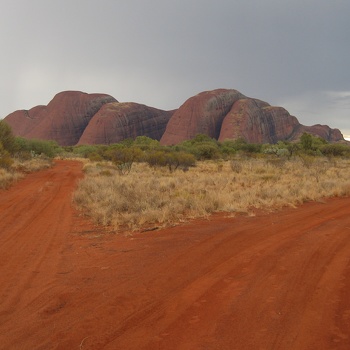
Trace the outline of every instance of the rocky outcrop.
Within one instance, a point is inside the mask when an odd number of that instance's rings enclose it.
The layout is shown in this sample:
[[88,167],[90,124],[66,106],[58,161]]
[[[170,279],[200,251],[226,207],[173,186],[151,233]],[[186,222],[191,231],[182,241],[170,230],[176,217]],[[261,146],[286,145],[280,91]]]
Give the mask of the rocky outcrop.
[[235,90],[218,89],[218,90],[203,92],[189,99],[173,114],[161,139],[161,143],[165,145],[170,145],[194,138],[198,134],[204,134],[217,139],[219,138],[222,122],[234,103],[245,96],[239,92]]
[[296,127],[292,136],[292,140],[296,140],[300,138],[303,133],[308,133],[313,135],[318,136],[328,141],[333,142],[344,141],[344,138],[340,130],[335,128],[335,129],[330,128],[328,125],[322,125],[318,124],[311,126],[305,126],[300,124],[297,128]]
[[224,119],[220,133],[219,140],[244,138],[248,143],[275,143],[280,140],[289,140],[295,129],[299,124],[298,119],[292,116],[282,107],[271,107],[268,103],[254,99],[243,99],[236,102]]
[[130,138],[134,139],[138,136],[146,136],[159,141],[162,136],[168,122],[174,111],[165,111],[146,106],[141,104],[133,103],[108,103],[103,106],[94,116],[90,121],[80,139],[78,144],[106,144],[117,143],[125,139]]
[[170,120],[161,141],[162,145],[171,145],[193,138],[197,133],[205,134],[220,141],[227,139],[236,139],[241,138],[250,143],[275,143],[281,140],[291,141],[296,140],[301,136],[304,131],[324,138],[328,141],[339,141],[344,140],[343,136],[338,129],[332,129],[327,126],[316,125],[309,127],[300,124],[296,117],[290,115],[284,108],[271,106],[266,102],[251,98],[245,96],[236,90],[230,90],[220,89],[201,93],[187,100],[174,114]]
[[11,127],[13,131],[16,136],[27,137],[27,133],[28,134],[38,126],[46,114],[46,106],[41,106],[41,105],[33,108],[29,110],[18,110],[10,114],[4,119]]
[[304,132],[319,136],[330,142],[345,141],[339,129],[332,129],[326,125],[305,126],[299,123],[296,117],[290,115],[284,108],[271,106],[266,102],[248,97],[233,89],[219,89],[200,93],[188,99],[177,111],[166,111],[135,103],[119,103],[114,97],[104,94],[88,94],[76,91],[69,91],[58,93],[47,106],[38,106],[28,110],[15,111],[4,119],[12,128],[15,135],[24,137],[51,140],[57,141],[60,145],[105,144],[116,143],[128,138],[134,139],[138,136],[146,136],[158,140],[164,145],[173,145],[193,138],[198,134],[204,134],[221,141],[241,138],[250,143],[275,143],[281,140],[291,141],[299,139]]
[[12,127],[15,135],[23,137],[57,141],[61,145],[75,145],[79,140],[83,132],[93,116],[95,115],[104,104],[112,102],[117,102],[117,100],[111,96],[104,94],[89,94],[76,91],[67,91],[57,94],[47,106],[40,106],[32,108],[28,111],[24,110],[14,112],[5,118],[6,122]]

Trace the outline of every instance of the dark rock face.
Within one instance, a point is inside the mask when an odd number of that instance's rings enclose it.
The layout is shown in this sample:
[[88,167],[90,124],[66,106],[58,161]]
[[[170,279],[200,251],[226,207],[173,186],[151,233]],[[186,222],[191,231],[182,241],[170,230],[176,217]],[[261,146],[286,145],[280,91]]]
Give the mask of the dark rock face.
[[149,107],[141,104],[133,103],[119,103],[115,102],[106,104],[96,113],[87,126],[80,139],[78,144],[106,144],[117,143],[125,139],[130,138],[134,139],[138,136],[146,136],[159,141],[173,112],[174,111],[165,111]]
[[15,135],[30,138],[36,138],[56,141],[61,145],[92,144],[105,144],[116,143],[128,138],[135,138],[139,136],[146,136],[158,140],[164,145],[173,145],[193,138],[198,134],[204,134],[221,141],[242,138],[251,143],[275,143],[281,140],[291,141],[298,140],[304,132],[319,136],[330,142],[345,141],[339,129],[332,129],[326,125],[305,126],[299,123],[296,117],[290,115],[284,108],[271,106],[267,103],[253,98],[246,97],[237,90],[229,89],[218,89],[201,93],[188,99],[177,111],[165,111],[135,103],[120,103],[110,95],[102,94],[90,94],[74,91],[69,91],[58,93],[47,106],[37,106],[27,111],[23,110],[16,111],[7,116],[5,120],[12,128]]
[[6,122],[12,127],[15,135],[23,137],[57,141],[61,145],[75,145],[79,140],[83,132],[91,119],[104,104],[111,102],[118,102],[115,98],[105,94],[90,94],[74,91],[67,91],[57,94],[47,106],[41,106],[35,107],[27,111],[23,110],[14,112],[5,118]]
[[294,130],[299,124],[298,120],[292,116],[282,107],[273,107],[262,101],[254,99],[242,99],[235,103],[230,111],[226,116],[223,122],[220,135],[219,140],[243,138],[250,143],[275,143],[280,140],[288,140],[292,135]]
[[318,136],[330,142],[344,141],[344,137],[339,129],[333,129],[326,125],[322,125],[318,124],[311,126],[305,126],[300,124],[298,128],[296,128],[293,136],[293,140],[299,139],[304,132],[312,134],[316,136]]
[[300,124],[296,117],[290,115],[284,108],[271,106],[267,103],[256,99],[246,97],[236,90],[230,90],[220,89],[201,93],[187,100],[174,114],[170,120],[160,143],[166,145],[171,145],[193,138],[197,133],[205,134],[220,141],[227,139],[235,139],[242,138],[251,143],[275,143],[280,140],[292,141],[299,139],[303,132],[307,132],[324,138],[328,141],[339,141],[344,140],[343,136],[338,129],[332,129],[327,126],[316,125],[309,127]]
[[170,145],[194,138],[198,134],[205,134],[213,138],[219,138],[222,122],[234,103],[245,96],[235,90],[218,89],[213,91],[203,92],[187,100],[172,116],[168,124],[165,132],[160,142],[165,145]]

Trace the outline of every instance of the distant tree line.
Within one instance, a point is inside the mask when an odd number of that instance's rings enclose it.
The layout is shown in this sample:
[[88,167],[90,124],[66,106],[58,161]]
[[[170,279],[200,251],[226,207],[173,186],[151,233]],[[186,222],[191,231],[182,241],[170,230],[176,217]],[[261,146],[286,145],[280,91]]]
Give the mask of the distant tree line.
[[27,139],[13,136],[10,126],[0,119],[0,167],[9,168],[14,158],[25,159],[36,157],[80,157],[87,158],[93,161],[112,161],[122,174],[130,172],[133,162],[146,162],[152,167],[167,167],[171,172],[180,169],[185,171],[190,167],[195,165],[196,161],[207,160],[231,159],[235,157],[265,157],[290,158],[295,156],[334,157],[350,157],[350,145],[343,143],[330,143],[319,137],[304,133],[298,142],[279,141],[275,144],[261,144],[247,143],[244,139],[228,140],[220,142],[206,135],[200,134],[192,139],[173,146],[164,146],[158,141],[145,136],[139,136],[134,139],[127,139],[113,145],[96,145],[60,146],[54,141]]
[[292,142],[280,141],[275,144],[257,144],[247,143],[244,139],[231,140],[227,140],[220,142],[205,135],[200,134],[192,139],[173,146],[163,146],[156,140],[143,136],[136,137],[136,140],[128,139],[117,144],[109,145],[85,145],[69,147],[64,147],[65,151],[70,153],[75,156],[88,158],[93,161],[100,161],[107,160],[111,161],[119,168],[121,173],[126,173],[130,171],[133,162],[146,162],[152,167],[167,167],[171,171],[178,169],[186,170],[190,167],[195,165],[196,161],[207,160],[223,160],[232,159],[236,157],[266,157],[282,159],[289,159],[297,156],[304,157],[350,157],[350,145],[341,143],[329,143],[321,138],[307,133],[303,134],[298,142]]
[[21,160],[25,160],[37,157],[43,157],[52,158],[63,152],[63,148],[60,147],[55,141],[28,139],[23,138],[14,136],[11,127],[4,121],[0,119],[0,167],[3,168],[10,169],[13,162],[15,158]]

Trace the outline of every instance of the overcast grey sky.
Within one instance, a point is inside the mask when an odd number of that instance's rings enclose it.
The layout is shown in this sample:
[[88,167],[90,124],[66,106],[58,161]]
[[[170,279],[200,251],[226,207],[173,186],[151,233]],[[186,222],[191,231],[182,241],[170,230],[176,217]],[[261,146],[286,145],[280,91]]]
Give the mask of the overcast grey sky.
[[78,90],[90,93],[97,92],[110,94],[121,102],[132,101],[163,109],[176,109],[188,98],[202,91],[220,88],[234,88],[248,96],[261,99],[273,105],[283,106],[303,124],[308,125],[319,123],[339,128],[344,134],[350,134],[350,0],[118,0],[0,0],[1,94],[0,119],[16,109],[28,109],[39,104],[47,104],[57,92],[68,90]]

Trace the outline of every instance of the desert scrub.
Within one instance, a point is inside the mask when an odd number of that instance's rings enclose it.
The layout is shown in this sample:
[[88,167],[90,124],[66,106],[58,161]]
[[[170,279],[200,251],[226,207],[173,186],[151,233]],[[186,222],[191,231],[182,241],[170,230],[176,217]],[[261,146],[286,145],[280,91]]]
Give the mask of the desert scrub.
[[52,162],[50,159],[40,158],[34,158],[30,159],[24,160],[15,159],[11,162],[10,166],[5,168],[0,167],[0,189],[6,189],[11,186],[11,184],[15,182],[24,177],[24,174],[29,173],[48,168],[52,166]]
[[308,201],[314,201],[326,197],[350,195],[350,164],[348,160],[341,160],[331,162],[324,158],[318,158],[311,164],[305,165],[303,160],[296,158],[277,165],[262,159],[239,160],[239,168],[230,161],[223,162],[219,172],[217,163],[213,161],[198,162],[196,167],[192,167],[186,172],[180,171],[170,172],[165,168],[153,168],[144,163],[135,163],[129,175],[121,175],[113,165],[94,164],[90,163],[85,165],[85,177],[79,184],[74,196],[74,201],[78,207],[100,224],[131,230],[155,226],[166,226],[189,218],[202,217],[218,211],[227,212],[249,212],[253,207],[267,210],[296,205]]
[[7,189],[13,182],[17,181],[24,176],[21,173],[10,171],[6,169],[0,168],[0,189]]
[[52,159],[43,157],[35,157],[37,158],[32,158],[25,160],[23,160],[15,159],[13,164],[12,167],[13,170],[18,172],[29,173],[49,168],[52,166]]

